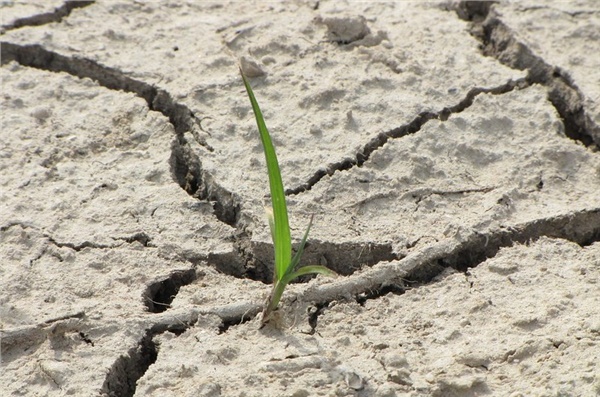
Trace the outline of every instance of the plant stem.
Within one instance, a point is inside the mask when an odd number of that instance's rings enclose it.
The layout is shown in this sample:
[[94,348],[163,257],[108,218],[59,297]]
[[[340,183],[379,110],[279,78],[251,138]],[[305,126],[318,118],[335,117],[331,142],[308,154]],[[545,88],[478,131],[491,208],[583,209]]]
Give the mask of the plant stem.
[[277,280],[274,285],[270,295],[263,311],[262,319],[262,323],[261,327],[265,325],[270,319],[272,313],[276,309],[284,291],[286,286],[287,286],[287,282],[282,282],[282,280]]

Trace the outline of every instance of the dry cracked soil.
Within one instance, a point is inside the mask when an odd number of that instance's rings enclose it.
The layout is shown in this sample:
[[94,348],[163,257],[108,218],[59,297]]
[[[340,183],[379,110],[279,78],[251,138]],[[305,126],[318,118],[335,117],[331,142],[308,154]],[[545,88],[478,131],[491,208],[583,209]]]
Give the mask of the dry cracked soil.
[[[599,1],[464,1],[408,2],[300,1],[263,2],[155,1],[19,1],[1,0],[0,270],[1,390],[2,396],[378,396],[599,396],[600,392],[600,5]],[[273,249],[264,213],[269,197],[264,155],[237,65],[249,76],[278,150],[288,202],[295,245],[312,214],[315,219],[303,263],[329,266],[338,277],[305,279],[288,287],[274,321],[260,330],[260,311],[272,281]]]

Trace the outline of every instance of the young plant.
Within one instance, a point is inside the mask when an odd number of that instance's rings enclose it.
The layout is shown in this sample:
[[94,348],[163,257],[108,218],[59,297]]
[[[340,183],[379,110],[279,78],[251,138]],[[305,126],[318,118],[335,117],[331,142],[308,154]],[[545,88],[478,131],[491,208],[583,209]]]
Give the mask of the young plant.
[[295,279],[303,275],[312,274],[335,275],[333,271],[323,266],[308,266],[298,267],[312,223],[312,216],[296,253],[292,256],[291,236],[290,232],[286,201],[280,170],[275,150],[261,111],[248,81],[240,68],[240,71],[244,84],[253,109],[265,155],[269,179],[272,207],[267,213],[275,252],[274,279],[273,288],[265,304],[262,315],[262,327],[268,322],[278,305],[286,286]]

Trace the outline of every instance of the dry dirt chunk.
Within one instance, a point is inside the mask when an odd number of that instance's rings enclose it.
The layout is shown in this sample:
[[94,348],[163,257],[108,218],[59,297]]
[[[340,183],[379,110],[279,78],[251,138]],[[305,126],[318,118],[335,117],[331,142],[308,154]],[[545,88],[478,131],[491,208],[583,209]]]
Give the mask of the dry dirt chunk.
[[3,114],[2,129],[6,134],[0,165],[4,170],[1,182],[5,188],[0,196],[7,208],[0,217],[0,224],[21,223],[42,230],[53,241],[73,248],[94,247],[112,247],[135,241],[147,246],[161,247],[176,244],[180,252],[208,252],[224,248],[218,238],[231,230],[213,218],[211,206],[198,204],[175,183],[171,174],[171,145],[174,138],[172,127],[161,114],[149,111],[144,101],[129,94],[118,93],[99,87],[89,79],[79,80],[68,75],[42,72],[12,64],[2,69],[5,92],[2,105],[11,111]]
[[359,42],[371,34],[371,31],[367,24],[366,19],[362,16],[330,17],[324,17],[318,16],[315,20],[316,23],[324,24],[327,28],[327,36],[329,40],[339,44],[347,44]]
[[[600,349],[595,326],[597,318],[593,308],[600,302],[596,286],[600,276],[597,259],[600,247],[599,243],[583,248],[566,241],[543,238],[530,245],[502,249],[498,255],[465,274],[451,274],[431,285],[410,290],[401,296],[391,295],[366,302],[364,307],[342,304],[325,311],[320,317],[317,330],[342,363],[352,360],[364,363],[363,370],[374,360],[368,382],[381,384],[389,380],[397,393],[441,395],[475,394],[485,391],[494,395],[510,394],[523,389],[540,396],[557,392],[594,395],[600,383],[594,364],[600,355]],[[510,275],[497,273],[497,268],[514,268]],[[508,386],[503,380],[508,378],[516,380]],[[380,341],[387,341],[386,346],[381,347]]]
[[[321,2],[317,11],[308,3],[260,4],[249,14],[245,4],[234,2],[220,8],[203,2],[169,7],[164,2],[123,4],[98,2],[71,15],[67,24],[57,24],[45,29],[27,28],[8,33],[6,40],[20,45],[42,43],[46,49],[65,55],[86,58],[166,90],[195,114],[212,152],[199,144],[197,150],[205,168],[227,190],[239,196],[247,223],[263,222],[262,198],[268,191],[261,149],[247,98],[241,94],[236,58],[250,56],[268,75],[257,78],[253,84],[277,148],[286,187],[292,189],[303,185],[319,170],[355,157],[362,148],[380,134],[411,122],[422,112],[437,111],[460,102],[474,86],[495,87],[524,75],[480,54],[477,41],[467,33],[467,24],[438,7],[403,2],[378,5],[353,3],[341,14],[335,3]],[[348,25],[357,26],[358,38],[369,30],[387,32],[387,37],[370,47],[359,46],[348,48],[324,41],[328,27],[314,22],[318,15],[329,18],[335,14],[349,15]],[[233,172],[229,167],[233,158],[237,166]]]
[[[3,364],[10,362],[0,379],[8,393],[93,395],[98,392],[112,363],[132,346],[106,347],[106,342],[120,327],[134,334],[140,330],[137,324],[124,324],[125,320],[147,314],[143,295],[147,283],[174,270],[194,266],[184,258],[199,258],[233,251],[231,243],[224,240],[232,229],[216,220],[208,203],[204,205],[184,192],[172,178],[170,169],[171,145],[174,138],[172,127],[160,113],[149,111],[145,101],[134,96],[100,87],[90,80],[23,67],[12,63],[0,68],[3,85],[2,99],[0,167],[0,252],[3,262],[0,272],[0,311],[2,334]],[[133,349],[139,341],[132,338]]]
[[460,239],[471,230],[484,232],[565,212],[564,201],[568,197],[570,210],[599,208],[600,194],[596,188],[599,182],[600,160],[596,154],[564,136],[561,123],[541,86],[534,87],[501,95],[480,94],[470,108],[443,121],[430,121],[414,134],[390,141],[374,153],[362,167],[336,173],[314,186],[312,190],[295,197],[297,212],[302,213],[318,211],[312,234],[313,238],[326,238],[339,241],[367,238],[377,242],[391,241],[396,249],[418,247],[448,238]]
[[[596,142],[600,142],[600,55],[600,35],[597,30],[600,25],[600,7],[598,1],[589,0],[576,2],[550,1],[541,6],[539,2],[527,1],[511,4],[498,4],[493,7],[498,13],[497,18],[511,30],[517,40],[522,43],[549,65],[557,67],[557,75],[563,74],[583,96],[581,105],[585,106],[585,111],[595,126]],[[565,95],[565,101],[571,100]]]
[[[435,280],[431,285],[415,288],[402,295],[390,295],[367,301],[364,306],[354,303],[335,303],[321,313],[314,336],[299,332],[305,327],[301,320],[279,332],[271,328],[258,331],[258,319],[231,328],[221,335],[202,327],[192,328],[177,338],[166,335],[160,339],[161,354],[139,383],[139,392],[149,396],[181,393],[185,390],[206,395],[217,390],[223,395],[256,395],[319,395],[363,393],[367,395],[445,395],[489,392],[498,394],[529,390],[540,395],[552,394],[560,390],[565,393],[587,392],[592,396],[600,383],[594,367],[600,353],[597,340],[597,316],[593,309],[600,303],[596,288],[599,281],[598,261],[600,245],[596,243],[584,248],[567,241],[542,238],[534,243],[502,249],[497,256],[481,264],[467,274],[450,272]],[[509,275],[497,273],[499,268],[513,268]],[[517,379],[509,385],[504,382],[506,378]]]

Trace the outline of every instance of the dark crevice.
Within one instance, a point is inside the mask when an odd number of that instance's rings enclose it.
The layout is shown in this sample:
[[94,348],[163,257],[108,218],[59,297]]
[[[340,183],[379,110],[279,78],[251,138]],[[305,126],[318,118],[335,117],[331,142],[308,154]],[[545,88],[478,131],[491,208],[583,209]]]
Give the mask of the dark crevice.
[[200,200],[206,200],[212,202],[214,212],[217,219],[231,226],[235,227],[239,219],[241,206],[237,197],[214,181],[214,177],[203,170],[199,156],[191,147],[184,135],[180,135],[172,142],[170,163],[173,176],[177,183],[190,195]]
[[234,246],[236,250],[237,257],[243,261],[242,266],[243,270],[240,276],[246,278],[257,281],[261,281],[265,283],[269,283],[272,282],[273,278],[268,279],[260,272],[261,267],[257,265],[254,252],[255,251],[250,237],[247,232],[242,232],[235,236],[234,237]]
[[218,334],[223,334],[227,332],[231,327],[243,324],[253,319],[258,313],[250,313],[244,316],[222,319],[222,322],[219,328]]
[[177,183],[191,196],[198,197],[198,193],[201,188],[202,182],[202,170],[200,161],[197,155],[192,151],[184,137],[182,136],[177,138],[172,142],[170,164],[172,173]]
[[77,335],[81,338],[82,341],[91,346],[94,347],[95,345],[93,341],[86,333],[82,331],[78,331]]
[[464,20],[472,22],[480,23],[484,21],[489,12],[492,5],[498,3],[498,1],[463,1],[454,5],[454,9],[459,17]]
[[155,363],[158,356],[159,345],[153,341],[154,334],[148,330],[137,346],[130,349],[126,354],[119,357],[109,370],[102,387],[101,392],[105,395],[111,397],[129,397],[134,396],[137,386],[137,382],[146,372],[151,365]]
[[472,238],[459,250],[440,259],[439,264],[444,267],[451,267],[459,271],[463,272],[478,265],[484,261],[496,255],[500,248],[511,246],[516,243],[522,244],[537,240],[541,237],[559,238],[571,241],[584,247],[600,240],[600,209],[582,211],[575,214],[558,216],[529,222],[522,226],[515,228],[501,229],[489,234],[480,234]]
[[511,80],[506,83],[496,87],[488,88],[478,87],[472,88],[462,100],[455,105],[443,108],[442,110],[435,112],[423,112],[416,116],[410,123],[379,134],[365,145],[353,158],[347,158],[339,162],[333,163],[324,168],[318,170],[303,184],[285,191],[286,195],[296,195],[311,190],[313,186],[326,176],[331,176],[337,171],[344,171],[352,168],[356,166],[361,167],[370,157],[374,152],[382,147],[391,139],[396,139],[419,132],[424,124],[433,119],[447,120],[451,114],[459,113],[471,106],[478,95],[485,93],[490,93],[496,95],[502,94],[518,89],[526,88],[529,84],[523,79],[519,79],[515,81]]
[[49,236],[45,235],[49,242],[54,245],[61,248],[66,247],[78,252],[85,248],[102,249],[106,249],[115,248],[116,246],[111,245],[99,244],[88,241],[85,241],[80,244],[76,244],[65,242],[58,242],[53,238]]
[[476,97],[481,94],[486,94],[501,95],[512,91],[516,89],[525,89],[531,85],[523,78],[515,81],[511,80],[505,84],[491,88],[483,88],[477,87],[473,88],[469,91],[464,99],[454,106],[444,108],[443,110],[439,112],[439,119],[443,121],[447,120],[450,115],[462,112],[463,111],[473,105]]
[[422,263],[396,283],[387,283],[381,287],[357,294],[355,299],[361,304],[368,299],[376,299],[390,292],[401,294],[405,289],[426,285],[436,281],[435,278],[450,268],[464,273],[496,255],[501,248],[512,246],[517,243],[524,244],[533,242],[542,237],[559,238],[571,241],[584,247],[600,241],[600,209],[592,209],[570,214],[532,221],[519,226],[496,230],[489,233],[475,233],[466,241],[450,252],[442,252],[434,259],[426,263]]
[[21,45],[2,41],[1,46],[1,64],[4,65],[14,60],[21,65],[54,72],[64,72],[80,78],[89,78],[96,81],[101,85],[110,89],[134,93],[144,99],[152,110],[155,110],[152,104],[157,94],[157,89],[149,84],[128,77],[121,71],[103,66],[96,62],[87,59],[76,57],[68,57],[46,49],[39,45]]
[[170,273],[168,277],[151,283],[147,287],[143,294],[144,302],[147,308],[147,310],[153,313],[160,313],[167,310],[182,286],[190,284],[197,279],[196,269],[178,270]]
[[[370,267],[381,262],[387,262],[399,259],[391,244],[365,243],[336,243],[314,240],[306,244],[299,266],[318,264],[323,265],[341,275],[346,276],[366,267]],[[252,259],[248,272],[248,278],[266,283],[271,283],[273,279],[273,245],[266,243],[252,243]],[[297,281],[304,282],[311,280],[311,276],[302,277]]]
[[525,44],[517,40],[515,35],[509,27],[501,21],[500,17],[495,11],[493,6],[494,2],[470,1],[465,1],[458,4],[455,10],[460,18],[472,21],[471,34],[481,42],[484,55],[495,58],[503,64],[517,70],[526,70],[528,74],[526,78],[528,84],[536,83],[547,87],[549,91],[548,98],[563,120],[566,134],[569,138],[580,142],[589,147],[594,146],[600,146],[600,126],[593,121],[591,115],[584,109],[584,96],[568,74],[559,67],[548,64]]
[[67,1],[61,6],[56,8],[51,12],[43,13],[14,20],[11,24],[3,25],[1,28],[3,33],[7,31],[27,26],[39,26],[55,22],[61,22],[63,18],[69,16],[74,9],[86,7],[94,3],[94,1],[87,1],[79,0],[77,1]]
[[[110,249],[119,247],[122,243],[113,245],[101,244],[88,241],[85,241],[79,244],[77,244],[66,242],[60,242],[56,240],[52,237],[48,235],[44,235],[48,240],[52,244],[60,248],[64,247],[69,248],[77,252],[78,252],[86,248],[99,249]],[[143,232],[139,232],[129,237],[119,237],[115,240],[121,240],[126,242],[130,244],[136,241],[146,247],[152,247],[151,238],[147,234]]]
[[308,323],[311,329],[308,333],[309,335],[313,335],[317,332],[316,329],[318,325],[318,320],[319,316],[323,314],[325,310],[329,307],[329,303],[322,303],[308,308]]
[[[219,185],[209,173],[203,170],[201,161],[197,154],[191,148],[184,135],[187,132],[193,132],[197,128],[195,115],[185,105],[178,103],[165,91],[144,82],[128,77],[124,72],[104,66],[94,61],[74,56],[68,57],[48,50],[39,45],[20,45],[8,42],[1,42],[1,61],[2,65],[14,60],[21,65],[54,72],[64,72],[80,78],[89,78],[110,89],[130,92],[142,98],[147,102],[149,109],[162,113],[174,127],[176,136],[171,148],[172,152],[170,162],[173,178],[187,193],[201,200],[207,200],[212,202],[216,217],[229,225],[235,225],[239,218],[240,206],[236,197],[226,189]],[[208,151],[213,150],[205,142],[197,141]]]
[[[473,233],[462,243],[449,250],[436,248],[430,247],[417,256],[417,262],[408,258],[402,260],[408,260],[404,265],[413,270],[405,272],[392,271],[383,264],[383,268],[364,277],[360,274],[333,284],[325,284],[302,293],[302,299],[314,305],[307,318],[312,329],[315,333],[318,319],[332,301],[343,301],[350,297],[363,306],[367,300],[380,298],[390,293],[401,295],[407,290],[440,281],[445,273],[459,271],[468,275],[468,270],[495,256],[501,248],[510,247],[517,243],[525,244],[533,242],[542,237],[559,238],[574,242],[584,247],[600,241],[600,209],[592,209],[569,214],[536,220],[512,227],[502,228],[486,233]],[[222,322],[219,330],[224,333],[233,325],[241,324],[255,317],[261,310],[261,306],[252,303],[229,308],[215,308],[211,313],[219,316]],[[152,328],[153,332],[171,331],[179,334],[195,324],[197,316],[191,316],[188,320],[177,319],[155,324]]]
[[248,278],[246,273],[248,268],[246,259],[240,255],[239,251],[230,251],[232,252],[220,253],[214,253],[210,252],[206,258],[206,262],[220,272],[237,278]]
[[356,296],[356,302],[363,306],[367,300],[376,299],[382,297],[390,293],[397,295],[403,295],[407,288],[403,286],[399,285],[387,285],[377,290],[364,292]]

